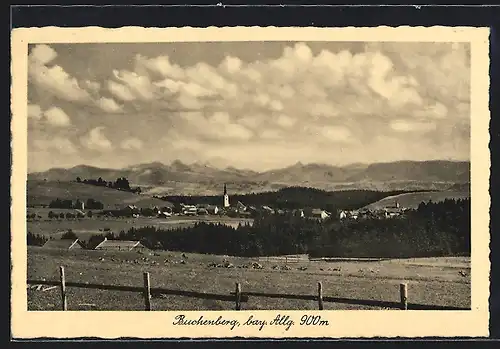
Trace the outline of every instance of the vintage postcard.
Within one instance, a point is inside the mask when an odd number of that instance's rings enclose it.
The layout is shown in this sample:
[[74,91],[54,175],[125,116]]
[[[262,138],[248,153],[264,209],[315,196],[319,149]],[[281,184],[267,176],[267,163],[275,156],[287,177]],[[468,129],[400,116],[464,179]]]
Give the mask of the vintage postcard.
[[323,337],[463,337],[488,335],[489,259],[489,30],[485,28],[447,27],[311,28],[153,28],[126,27],[121,29],[48,27],[15,29],[12,34],[12,332],[14,338],[70,337],[204,338],[243,337],[286,338]]

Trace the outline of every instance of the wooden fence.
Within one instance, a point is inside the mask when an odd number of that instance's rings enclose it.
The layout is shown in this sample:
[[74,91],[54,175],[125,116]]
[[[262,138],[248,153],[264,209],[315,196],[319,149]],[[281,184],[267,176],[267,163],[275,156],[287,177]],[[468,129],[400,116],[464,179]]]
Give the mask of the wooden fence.
[[144,282],[142,287],[135,286],[115,285],[96,284],[73,282],[67,282],[65,279],[65,270],[61,265],[60,270],[60,281],[42,280],[27,280],[27,285],[40,285],[59,286],[61,294],[61,300],[62,310],[67,310],[67,287],[133,292],[142,293],[144,297],[145,310],[150,311],[152,307],[151,300],[153,296],[168,295],[173,295],[224,301],[231,301],[235,303],[235,310],[241,310],[241,304],[249,301],[249,297],[261,297],[316,301],[320,310],[324,310],[324,302],[329,302],[356,305],[361,305],[379,307],[392,309],[413,310],[471,310],[468,308],[408,303],[408,288],[406,283],[400,283],[400,301],[396,302],[372,300],[364,300],[347,298],[324,296],[324,291],[321,281],[317,285],[317,295],[278,294],[258,292],[243,292],[240,283],[236,283],[234,292],[230,292],[227,294],[218,294],[150,287],[150,276],[148,272],[143,272],[143,278]]

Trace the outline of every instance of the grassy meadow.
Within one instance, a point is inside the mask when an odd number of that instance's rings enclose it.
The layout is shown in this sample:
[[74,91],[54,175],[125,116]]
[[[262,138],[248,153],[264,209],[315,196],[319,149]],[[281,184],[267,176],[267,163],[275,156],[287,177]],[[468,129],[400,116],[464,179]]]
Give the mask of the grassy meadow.
[[395,201],[399,203],[401,207],[417,209],[421,202],[426,202],[430,201],[435,202],[440,202],[446,199],[463,199],[470,198],[470,192],[466,191],[430,191],[428,192],[420,192],[406,193],[387,197],[366,206],[363,208],[372,210],[381,209],[395,204]]
[[117,209],[122,208],[128,205],[135,205],[139,207],[164,206],[166,202],[144,194],[138,194],[105,187],[100,187],[88,184],[74,182],[29,180],[27,183],[27,207],[34,207],[42,205],[47,205],[56,198],[86,201],[90,198],[94,199],[103,203],[105,209]]
[[[92,235],[99,234],[109,231],[117,234],[122,230],[127,231],[132,227],[136,228],[148,226],[152,226],[166,230],[192,226],[199,221],[205,221],[215,223],[221,223],[235,227],[240,223],[245,224],[252,224],[253,220],[249,219],[223,217],[201,216],[194,217],[176,216],[168,218],[151,218],[145,217],[131,218],[99,217],[72,219],[48,219],[47,214],[52,209],[42,208],[28,209],[28,212],[38,213],[43,219],[28,220],[27,225],[27,230],[32,233],[57,238],[70,229],[80,238],[85,240]],[[68,211],[72,212],[75,210],[59,210],[53,209],[52,212],[63,212]]]
[[[28,251],[28,279],[59,280],[59,266],[65,267],[67,281],[135,286],[143,286],[142,272],[150,272],[151,286],[182,290],[226,294],[234,291],[235,282],[241,282],[242,291],[312,295],[316,294],[317,282],[322,281],[324,296],[399,302],[399,284],[403,281],[408,283],[409,303],[462,307],[470,307],[470,259],[465,257],[447,258],[425,258],[421,259],[368,261],[359,260],[301,261],[287,264],[290,270],[276,270],[276,266],[284,265],[284,261],[195,254],[188,254],[184,257],[178,252],[163,251],[152,254],[139,254],[135,252],[119,252],[76,250],[62,251],[29,246]],[[143,299],[141,293],[123,292],[68,288],[68,310],[143,310]],[[235,303],[228,301],[219,301],[168,295],[164,297],[152,299],[152,310],[232,310]],[[242,310],[317,309],[317,302],[291,299],[274,299],[250,296],[248,303],[243,303]],[[60,310],[60,289],[45,286],[40,290],[28,289],[28,310]],[[382,309],[371,306],[325,302],[325,310],[343,309]],[[233,264],[234,268],[212,267],[211,263],[222,263],[223,258]],[[260,263],[264,269],[239,268],[255,261]]]
[[[281,268],[285,262],[274,259],[233,257],[189,253],[186,259],[180,252],[163,251],[151,253],[95,251],[91,250],[55,250],[28,245],[28,279],[59,280],[59,266],[65,266],[67,281],[136,286],[143,285],[143,272],[150,272],[151,287],[224,294],[233,293],[236,281],[241,283],[243,292],[259,292],[316,295],[318,280],[323,283],[324,296],[399,302],[399,284],[404,281],[408,283],[408,294],[410,303],[470,308],[470,258],[460,257],[374,260],[346,259],[312,260],[304,259],[295,263],[289,261],[287,270]],[[105,209],[116,209],[131,204],[141,207],[162,206],[166,202],[141,194],[137,194],[75,182],[59,182],[27,181],[27,213],[36,213],[43,218],[27,221],[28,232],[57,238],[70,229],[81,239],[86,240],[92,235],[110,231],[116,234],[134,227],[154,226],[165,230],[190,226],[201,220],[222,223],[235,227],[240,223],[252,224],[252,220],[237,218],[207,216],[159,218],[121,218],[87,217],[79,219],[47,219],[48,211],[61,212],[75,211],[41,208],[57,198],[87,201],[90,197],[103,203]],[[138,293],[68,288],[68,310],[143,310],[144,303],[142,294]],[[164,297],[151,299],[153,310],[233,310],[234,302],[202,299],[168,295]],[[469,197],[469,193],[455,192],[422,192],[389,197],[372,204],[368,208],[384,207],[397,201],[404,207],[416,207],[421,201],[441,201],[447,198]],[[317,309],[316,301],[256,297],[252,296],[242,306],[242,310]],[[60,310],[60,289],[45,286],[40,290],[28,288],[28,310]],[[325,310],[343,309],[381,309],[371,306],[325,302]],[[214,267],[211,263],[221,263],[225,259],[233,264],[234,268]],[[262,269],[242,268],[256,261],[262,265]]]

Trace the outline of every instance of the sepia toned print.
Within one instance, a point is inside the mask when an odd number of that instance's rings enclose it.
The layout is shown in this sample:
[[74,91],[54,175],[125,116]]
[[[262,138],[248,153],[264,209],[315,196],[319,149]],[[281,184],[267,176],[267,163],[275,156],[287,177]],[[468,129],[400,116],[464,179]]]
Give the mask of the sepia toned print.
[[[338,40],[327,39],[327,31],[295,28],[297,36],[275,28],[247,28],[250,41],[242,41],[225,29],[199,30],[184,28],[184,40],[144,42],[130,35],[125,40],[83,41],[65,39],[41,41],[37,36],[24,43],[24,100],[18,95],[14,114],[27,145],[24,157],[24,205],[25,234],[14,232],[24,267],[17,282],[24,282],[25,316],[80,314],[97,319],[133,311],[157,313],[166,323],[152,332],[162,336],[192,335],[195,328],[203,338],[217,325],[227,336],[254,335],[295,337],[352,334],[355,327],[338,327],[339,316],[355,325],[356,316],[389,321],[393,318],[463,316],[464,326],[457,324],[455,331],[464,331],[473,315],[487,319],[488,227],[478,223],[488,199],[487,152],[487,90],[474,80],[488,73],[474,62],[488,62],[481,31],[435,29],[417,30],[411,40],[402,33],[412,28],[357,30],[338,30]],[[428,42],[431,30],[445,30],[440,42]],[[358,333],[353,336],[403,335],[396,330],[382,334],[374,328],[372,333]],[[430,331],[424,323],[425,335],[445,335],[441,325]],[[123,335],[150,336],[136,329]]]

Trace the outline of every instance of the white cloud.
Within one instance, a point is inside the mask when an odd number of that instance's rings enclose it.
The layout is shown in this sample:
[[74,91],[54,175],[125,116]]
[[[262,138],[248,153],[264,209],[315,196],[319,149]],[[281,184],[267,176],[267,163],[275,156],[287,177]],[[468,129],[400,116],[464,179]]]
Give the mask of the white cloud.
[[93,93],[96,93],[100,91],[101,85],[99,82],[89,80],[85,80],[82,82],[82,86],[86,89]]
[[436,124],[432,122],[422,121],[416,121],[408,120],[398,119],[390,122],[390,127],[394,130],[400,132],[418,132],[434,130],[436,128]]
[[121,142],[120,147],[125,150],[138,150],[142,149],[143,145],[143,143],[140,139],[136,138],[129,138]]
[[296,119],[284,114],[281,114],[277,117],[276,122],[279,126],[280,126],[284,128],[289,128],[295,125],[297,121]]
[[345,142],[351,140],[352,140],[352,135],[349,129],[345,127],[341,126],[326,126],[321,128],[320,133],[323,137],[330,141],[339,142]]
[[70,125],[71,123],[69,116],[62,109],[58,107],[52,107],[50,108],[44,112],[44,116],[47,122],[52,125],[55,126],[62,127],[66,127]]
[[60,65],[54,65],[50,67],[45,65],[55,58],[56,54],[51,48],[45,45],[37,45],[31,52],[29,58],[28,74],[29,80],[41,89],[45,91],[48,91],[60,98],[70,101],[88,101],[90,96],[87,91],[81,88],[77,80],[69,75]]
[[148,76],[138,74],[138,73],[125,70],[113,70],[113,77],[125,86],[132,93],[138,98],[144,100],[148,101],[154,98],[154,87],[151,82]]
[[113,149],[112,143],[103,133],[104,127],[96,127],[89,131],[89,133],[81,138],[81,142],[83,146],[91,150],[100,151],[104,152],[105,151],[109,151]]
[[97,103],[100,108],[104,111],[110,113],[115,113],[120,112],[123,110],[122,106],[118,105],[114,99],[105,97],[101,97]]
[[277,140],[283,137],[283,133],[281,131],[274,129],[267,129],[269,128],[265,129],[259,134],[260,138],[267,140]]
[[56,151],[64,155],[69,155],[73,154],[77,152],[77,150],[73,143],[69,139],[60,137],[56,137],[49,139],[35,139],[33,142],[35,149],[46,152]]
[[255,129],[262,125],[265,119],[264,115],[259,114],[257,115],[246,115],[241,118],[237,121],[238,123],[247,127],[251,129]]
[[41,109],[39,105],[35,104],[29,104],[28,107],[28,118],[38,121],[43,117],[43,114]]
[[31,51],[29,58],[37,63],[42,64],[40,65],[45,65],[54,60],[57,56],[57,52],[50,47],[50,46],[43,44],[39,44],[34,47]]
[[137,55],[136,60],[137,64],[146,68],[150,71],[158,73],[163,77],[167,77],[173,79],[182,79],[184,76],[184,71],[177,65],[171,63],[168,56],[161,56],[153,58],[148,58],[141,55]]
[[136,99],[136,98],[128,87],[124,86],[124,85],[111,80],[109,81],[108,82],[108,90],[116,97],[122,100],[123,101],[132,101]]
[[[379,140],[372,150],[367,145],[379,134],[392,140],[391,147],[399,143],[401,149],[411,134],[428,140],[428,145],[450,142],[458,149],[464,148],[457,139],[465,137],[470,121],[470,71],[467,46],[435,43],[357,43],[353,50],[348,43],[338,44],[344,48],[317,50],[318,44],[292,43],[277,58],[265,59],[266,50],[253,62],[233,52],[228,52],[218,61],[202,61],[189,65],[163,54],[149,57],[137,55],[134,60],[127,56],[128,66],[110,63],[107,79],[94,81],[103,74],[102,70],[91,72],[78,81],[67,73],[72,71],[67,57],[57,57],[57,53],[47,45],[40,45],[30,52],[30,86],[37,86],[32,103],[28,108],[29,118],[69,126],[69,117],[59,116],[46,117],[38,106],[54,105],[57,100],[50,100],[44,90],[68,101],[89,102],[108,113],[130,110],[138,112],[122,114],[119,127],[143,120],[153,127],[139,128],[137,137],[168,138],[175,128],[177,152],[194,159],[198,156],[224,156],[224,151],[231,152],[231,160],[248,167],[254,166],[251,160],[237,158],[244,149],[254,149],[260,142],[266,144],[276,161],[279,154],[287,152],[287,161],[296,156],[295,161],[324,158],[329,161],[338,161],[323,155],[316,155],[332,143],[340,142],[343,149],[355,146],[360,157],[377,154],[385,140]],[[81,139],[92,149],[111,149],[114,145],[102,134],[102,127],[93,130]],[[75,109],[67,102],[62,104],[69,115],[84,116],[87,108]],[[282,144],[294,144],[301,139],[304,151],[284,149]],[[68,130],[78,132],[86,117],[79,117],[71,121],[75,126]],[[126,140],[118,145],[128,148],[139,148],[136,143]],[[388,157],[402,154],[400,149],[393,149]],[[451,131],[457,129],[457,123],[465,132]],[[460,151],[448,146],[447,152]]]
[[284,106],[282,102],[277,100],[274,100],[270,102],[270,109],[274,111],[282,111],[284,108]]
[[226,56],[222,63],[221,62],[220,68],[230,74],[233,74],[240,71],[242,67],[243,63],[240,59],[236,57]]
[[246,127],[237,123],[232,122],[229,114],[225,112],[216,112],[206,118],[202,113],[184,113],[180,115],[187,124],[184,130],[190,133],[213,140],[224,141],[245,141],[250,139],[254,134]]
[[339,111],[330,103],[325,101],[326,102],[320,102],[312,104],[314,105],[308,106],[310,108],[304,111],[312,116],[325,117],[334,117],[339,115]]
[[425,117],[439,119],[445,119],[448,114],[448,108],[440,102],[437,102],[433,104],[416,111],[415,115],[418,117]]
[[209,89],[223,90],[227,83],[225,79],[212,67],[204,62],[200,62],[193,66],[186,69],[185,73],[187,78],[196,83]]

